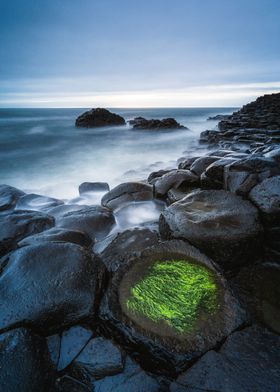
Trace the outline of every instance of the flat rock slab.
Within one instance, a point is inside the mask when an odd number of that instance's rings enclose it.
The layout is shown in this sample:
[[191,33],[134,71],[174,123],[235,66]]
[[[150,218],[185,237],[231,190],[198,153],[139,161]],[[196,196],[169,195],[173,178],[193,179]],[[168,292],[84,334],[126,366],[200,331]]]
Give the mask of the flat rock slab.
[[68,243],[46,243],[21,248],[1,259],[3,269],[0,278],[0,294],[1,298],[0,307],[0,329],[10,328],[15,325],[30,325],[47,333],[51,334],[53,330],[57,330],[85,319],[94,317],[96,306],[96,301],[99,296],[99,291],[105,268],[97,258],[80,246]]
[[113,214],[108,208],[97,206],[88,207],[75,211],[69,212],[62,216],[56,219],[56,226],[72,230],[77,230],[83,232],[89,236],[93,241],[96,239],[101,239],[108,235],[111,230],[115,224],[115,219]]
[[96,378],[102,378],[107,376],[114,375],[119,373],[123,371],[124,365],[124,360],[123,355],[119,348],[113,344],[110,340],[105,339],[101,337],[97,337],[90,340],[76,359],[74,365],[82,369],[83,372],[89,373],[91,377]]
[[30,330],[22,328],[18,328],[0,335],[0,387],[2,392],[36,392],[40,391],[45,392],[49,392],[54,385],[55,377],[55,369],[51,360],[47,345],[45,339],[34,334]]
[[22,211],[13,211],[8,214],[0,215],[0,256],[6,253],[16,246],[17,242],[28,236],[41,232],[50,228],[54,225],[54,218],[46,214],[38,212]]
[[179,238],[187,240],[211,257],[225,269],[234,269],[243,264],[249,262],[253,255],[258,255],[262,244],[261,237],[263,230],[259,220],[257,208],[251,203],[229,192],[221,190],[204,190],[191,193],[184,198],[168,207],[161,215],[159,225],[161,235],[165,238]]
[[123,183],[117,186],[103,196],[101,204],[105,207],[107,207],[114,210],[130,202],[135,202],[151,200],[153,199],[153,187],[148,184],[137,182],[129,182],[127,183]]
[[280,337],[265,330],[258,327],[250,327],[242,331],[233,333],[226,341],[219,352],[210,351],[199,360],[191,369],[179,376],[175,383],[171,383],[170,392],[191,392],[206,391],[229,392],[250,392],[255,391],[278,392],[280,383]]
[[[147,248],[116,271],[102,300],[100,310],[100,316],[103,322],[103,328],[129,350],[135,354],[144,368],[159,373],[177,374],[185,368],[195,359],[215,346],[243,323],[245,319],[245,315],[238,302],[232,294],[223,278],[219,273],[213,263],[196,249],[182,241],[169,241]],[[155,264],[167,261],[171,267],[176,260],[187,264],[203,266],[213,281],[217,290],[215,296],[215,307],[208,311],[203,307],[197,314],[197,320],[187,329],[176,329],[167,317],[163,314],[158,322],[142,313],[135,312],[128,307],[127,302],[138,282],[142,281]],[[167,308],[166,315],[172,313],[172,308],[173,294],[175,301],[179,300],[173,292],[168,293],[168,302],[158,309]],[[177,325],[179,315],[173,321]],[[182,284],[178,279],[176,285]],[[155,302],[155,308],[157,312],[157,302]],[[169,290],[163,287],[163,291]],[[184,297],[183,292],[180,298]],[[168,310],[171,305],[170,312]]]

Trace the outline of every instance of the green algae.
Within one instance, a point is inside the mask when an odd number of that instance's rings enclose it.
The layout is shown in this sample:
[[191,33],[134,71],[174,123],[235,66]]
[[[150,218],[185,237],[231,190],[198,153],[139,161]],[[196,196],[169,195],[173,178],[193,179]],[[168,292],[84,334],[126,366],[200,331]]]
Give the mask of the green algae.
[[215,312],[217,305],[217,285],[212,272],[202,265],[188,262],[181,260],[176,261],[160,261],[152,264],[143,278],[131,288],[131,294],[126,303],[128,310],[138,315],[146,317],[154,322],[159,323],[163,321],[180,333],[191,332],[202,311],[210,315]]

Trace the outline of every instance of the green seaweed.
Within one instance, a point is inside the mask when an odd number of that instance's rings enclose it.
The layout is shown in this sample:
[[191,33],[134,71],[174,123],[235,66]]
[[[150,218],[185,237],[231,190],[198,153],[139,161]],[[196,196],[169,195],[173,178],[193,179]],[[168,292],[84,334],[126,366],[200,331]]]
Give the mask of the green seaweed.
[[217,286],[212,272],[204,266],[180,260],[176,261],[158,261],[153,264],[143,278],[131,288],[131,295],[127,301],[127,308],[132,312],[150,319],[154,322],[160,322],[164,321],[178,332],[183,333],[191,331],[199,317],[201,311],[211,314],[217,309]]

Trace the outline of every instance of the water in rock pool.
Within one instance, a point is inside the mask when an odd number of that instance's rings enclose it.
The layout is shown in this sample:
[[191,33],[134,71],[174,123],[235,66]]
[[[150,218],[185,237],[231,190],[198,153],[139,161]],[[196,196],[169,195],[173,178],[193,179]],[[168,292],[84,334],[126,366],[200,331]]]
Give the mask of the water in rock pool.
[[206,121],[209,116],[231,113],[233,108],[172,108],[170,109],[111,109],[128,120],[140,115],[146,118],[162,118],[173,117],[179,122],[189,128],[189,130],[151,131],[132,130],[130,126],[110,127],[93,129],[75,128],[75,118],[86,109],[0,109],[0,182],[15,186],[27,192],[32,192],[65,199],[75,198],[78,194],[78,185],[85,181],[106,181],[112,187],[122,182],[145,179],[150,172],[168,167],[174,167],[178,158],[186,151],[190,157],[202,152],[203,147],[198,144],[199,132],[216,126],[217,121]]

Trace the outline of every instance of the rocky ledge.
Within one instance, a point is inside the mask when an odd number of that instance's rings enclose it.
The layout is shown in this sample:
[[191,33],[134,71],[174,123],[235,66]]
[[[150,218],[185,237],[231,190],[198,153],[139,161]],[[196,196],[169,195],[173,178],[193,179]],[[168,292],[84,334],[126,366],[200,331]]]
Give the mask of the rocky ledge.
[[101,108],[96,108],[98,109],[91,109],[91,110],[84,113],[77,118],[75,123],[76,127],[81,127],[92,128],[97,127],[114,126],[125,125],[125,119],[122,117],[105,109]]
[[168,118],[160,120],[158,119],[152,119],[148,120],[142,117],[137,117],[132,120],[129,121],[129,124],[133,126],[134,129],[151,130],[175,129],[187,129],[186,127],[180,124],[173,118]]
[[[205,391],[228,392],[278,392],[280,383],[280,298],[279,289],[280,267],[280,147],[276,139],[273,143],[264,141],[256,147],[241,144],[232,133],[228,148],[220,147],[202,156],[184,156],[179,159],[177,168],[155,172],[141,182],[128,182],[111,189],[107,183],[83,183],[79,188],[78,204],[34,194],[29,194],[7,185],[0,186],[0,315],[0,386],[4,392],[95,392],[192,392]],[[133,221],[137,207],[143,214],[151,205],[156,213],[154,221]],[[90,200],[98,194],[102,205],[91,205]]]

